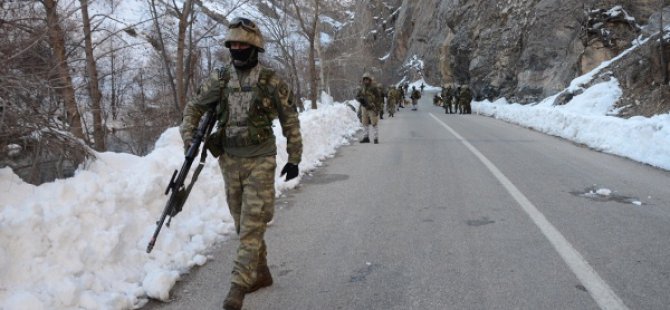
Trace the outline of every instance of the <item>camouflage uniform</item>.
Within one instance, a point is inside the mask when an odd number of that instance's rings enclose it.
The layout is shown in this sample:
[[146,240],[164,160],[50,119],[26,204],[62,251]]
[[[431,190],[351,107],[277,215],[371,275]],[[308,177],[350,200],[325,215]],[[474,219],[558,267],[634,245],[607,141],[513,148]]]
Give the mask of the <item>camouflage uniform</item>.
[[384,111],[384,103],[385,99],[387,96],[387,94],[384,87],[381,83],[377,83],[376,86],[380,95],[376,103],[376,108],[379,113],[380,119],[383,119]]
[[[189,100],[185,108],[180,133],[185,142],[189,142],[202,115],[211,107],[215,107],[218,119],[217,130],[208,138],[208,148],[216,153],[223,151],[223,155],[219,157],[219,163],[225,183],[226,198],[240,241],[232,273],[230,297],[234,287],[240,288],[239,305],[229,305],[227,297],[224,309],[240,309],[244,294],[259,288],[256,280],[270,281],[261,286],[271,285],[272,281],[267,264],[267,250],[264,238],[267,224],[272,218],[274,213],[276,156],[277,152],[275,138],[272,128],[272,120],[278,117],[287,143],[288,161],[295,166],[295,175],[302,156],[302,141],[298,116],[292,93],[286,84],[271,70],[257,64],[252,68],[244,70],[228,67],[215,70],[199,88],[197,94]],[[245,29],[241,34],[231,27],[228,41],[250,43],[261,51],[263,44],[244,37],[249,35]]]
[[412,110],[415,111],[417,110],[418,101],[421,97],[421,93],[414,87],[412,87],[412,90],[410,98],[412,99]]
[[395,112],[397,108],[396,107],[400,102],[402,97],[401,92],[400,90],[392,86],[391,87],[388,93],[387,104],[387,110],[388,110],[391,117],[394,117]]
[[361,88],[357,91],[356,98],[361,104],[362,124],[364,128],[364,137],[361,141],[362,143],[369,142],[370,138],[374,139],[376,142],[378,139],[378,130],[379,102],[382,95],[379,89],[375,84],[372,76],[367,73],[363,75],[363,80],[367,79],[371,80],[369,85],[363,84]]
[[460,113],[463,114],[471,114],[471,108],[472,94],[468,86],[463,86],[460,92],[459,99],[459,105]]
[[453,113],[452,106],[453,90],[452,88],[449,84],[448,86],[442,89],[443,106],[445,109],[445,114],[449,114]]

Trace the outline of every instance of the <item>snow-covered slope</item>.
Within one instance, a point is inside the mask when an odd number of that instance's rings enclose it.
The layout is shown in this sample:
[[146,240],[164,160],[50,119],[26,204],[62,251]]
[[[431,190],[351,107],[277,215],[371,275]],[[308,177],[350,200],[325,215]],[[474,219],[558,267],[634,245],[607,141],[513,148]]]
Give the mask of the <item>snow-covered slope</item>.
[[[604,62],[590,72],[573,80],[567,89],[538,103],[528,105],[510,104],[504,98],[494,102],[486,101],[473,103],[473,113],[479,113],[524,126],[546,133],[584,144],[596,150],[621,156],[668,170],[670,170],[670,114],[657,115],[651,118],[638,116],[627,119],[617,117],[616,104],[622,94],[618,80],[610,76],[608,81],[593,84],[595,78],[610,75],[605,70],[614,62],[637,49],[645,41],[641,41],[611,60]],[[566,92],[578,94],[564,105],[554,105],[555,99]]]
[[609,115],[615,113],[614,104],[621,93],[617,79],[611,81],[597,84],[589,88],[582,94],[574,98],[564,106],[553,106],[545,104],[527,105],[509,104],[504,98],[493,102],[486,101],[473,103],[473,113],[479,113],[517,124],[583,144],[600,151],[618,155],[668,170],[670,170],[670,114],[658,115],[650,118],[638,116],[627,119]]
[[[183,160],[183,147],[177,128],[171,128],[161,136],[153,152],[143,157],[114,153],[100,153],[97,160],[79,170],[73,178],[35,186],[23,182],[8,168],[0,169],[0,263],[0,310],[74,309],[128,309],[141,306],[150,297],[165,299],[180,274],[192,267],[206,263],[208,249],[234,232],[232,220],[226,206],[223,180],[216,160],[209,159],[183,211],[174,220],[170,228],[164,228],[152,253],[146,254],[145,249],[166,200],[163,192],[173,170],[179,168]],[[306,111],[300,115],[304,144],[301,173],[314,169],[359,129],[359,123],[354,112],[345,104],[335,103],[324,95],[319,109]],[[277,175],[287,160],[286,144],[279,127],[275,124],[278,148],[276,186],[278,194],[295,186],[301,178],[286,183]]]

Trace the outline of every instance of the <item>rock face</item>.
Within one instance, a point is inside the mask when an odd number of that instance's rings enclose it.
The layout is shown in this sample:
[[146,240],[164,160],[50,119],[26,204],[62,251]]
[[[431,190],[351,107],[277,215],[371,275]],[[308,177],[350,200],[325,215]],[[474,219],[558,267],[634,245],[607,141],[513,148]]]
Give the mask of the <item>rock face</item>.
[[[386,15],[384,21],[386,31],[391,27],[392,40],[373,44],[373,50],[380,59],[389,52],[389,58],[383,59],[381,66],[384,72],[382,82],[395,83],[405,78],[414,79],[423,76],[431,85],[442,85],[446,83],[469,84],[478,98],[493,98],[504,96],[520,102],[529,102],[552,95],[565,88],[570,81],[628,48],[641,31],[640,24],[645,24],[657,8],[658,0],[618,1],[538,0],[430,0],[406,1],[384,1],[387,12],[395,12],[395,16]],[[423,67],[410,65],[412,60],[423,59]]]

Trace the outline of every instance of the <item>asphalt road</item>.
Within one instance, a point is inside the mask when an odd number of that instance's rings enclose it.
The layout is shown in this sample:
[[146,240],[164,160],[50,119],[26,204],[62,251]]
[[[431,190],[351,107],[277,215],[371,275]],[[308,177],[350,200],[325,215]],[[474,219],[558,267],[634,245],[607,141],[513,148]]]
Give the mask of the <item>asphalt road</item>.
[[[615,156],[595,152],[579,145],[486,117],[474,115],[448,115],[430,103],[432,94],[426,94],[417,113],[405,108],[394,117],[380,122],[380,145],[355,143],[340,149],[336,157],[304,180],[302,186],[277,201],[276,219],[266,235],[275,285],[246,296],[245,309],[648,309],[669,309],[670,301],[670,173]],[[219,309],[227,291],[237,240],[232,239],[213,251],[214,260],[184,276],[173,290],[171,303],[151,302],[144,309]],[[586,194],[601,187],[614,191],[608,196]]]

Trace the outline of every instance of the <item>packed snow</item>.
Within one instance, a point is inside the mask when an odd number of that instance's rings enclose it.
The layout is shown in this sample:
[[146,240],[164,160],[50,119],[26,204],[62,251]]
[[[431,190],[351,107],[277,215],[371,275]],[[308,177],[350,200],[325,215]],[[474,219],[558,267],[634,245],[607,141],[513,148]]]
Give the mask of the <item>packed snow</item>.
[[617,80],[613,78],[608,81],[593,85],[564,105],[554,107],[552,97],[537,104],[525,105],[507,103],[507,99],[500,99],[494,102],[486,101],[473,103],[473,112],[489,116],[583,144],[600,151],[621,156],[664,169],[670,170],[670,114],[657,115],[652,117],[637,116],[626,119],[614,116],[617,111],[614,105],[622,93]]
[[[37,186],[24,183],[8,168],[0,169],[0,244],[0,310],[78,309],[130,309],[139,307],[146,303],[148,297],[167,300],[170,289],[184,272],[193,266],[205,264],[209,259],[208,250],[234,233],[233,222],[226,205],[223,179],[216,160],[209,158],[182,212],[174,219],[170,228],[163,228],[152,254],[147,254],[145,250],[167,198],[163,194],[172,172],[183,163],[183,145],[177,128],[170,128],[159,138],[153,152],[143,157],[116,153],[98,153],[96,159],[78,170],[74,177]],[[301,175],[316,168],[360,128],[358,119],[348,104],[334,103],[329,96],[322,96],[322,103],[317,110],[308,110],[300,115],[304,146],[301,168]],[[285,183],[278,175],[287,160],[286,143],[279,126],[275,123],[278,147],[276,179],[277,195],[298,185],[300,177]]]

